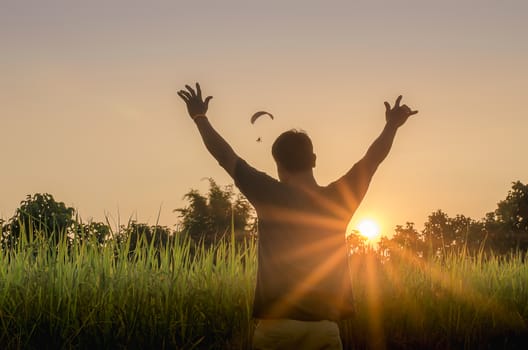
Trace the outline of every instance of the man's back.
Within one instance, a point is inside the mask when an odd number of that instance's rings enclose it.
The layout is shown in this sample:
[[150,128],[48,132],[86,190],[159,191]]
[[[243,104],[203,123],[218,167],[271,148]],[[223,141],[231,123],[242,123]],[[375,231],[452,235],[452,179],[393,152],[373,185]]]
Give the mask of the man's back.
[[336,320],[348,317],[353,313],[352,295],[345,240],[345,233],[348,222],[356,207],[350,208],[341,189],[345,187],[344,183],[351,180],[351,176],[345,177],[325,187],[318,186],[304,187],[282,183],[252,168],[244,161],[240,159],[237,164],[235,172],[235,182],[242,192],[256,208],[259,228],[259,261],[254,306],[254,317],[259,318],[285,318],[308,321],[323,320]]

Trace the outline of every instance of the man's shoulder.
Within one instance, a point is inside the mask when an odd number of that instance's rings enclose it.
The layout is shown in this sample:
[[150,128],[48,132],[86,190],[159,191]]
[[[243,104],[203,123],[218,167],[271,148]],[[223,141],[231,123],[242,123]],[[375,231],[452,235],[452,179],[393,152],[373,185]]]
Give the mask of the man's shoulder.
[[254,180],[260,179],[278,183],[279,181],[275,179],[266,173],[260,170],[255,168],[252,166],[242,158],[238,157],[236,161],[235,170],[235,181],[241,177],[250,177]]
[[254,204],[261,202],[266,202],[274,200],[280,192],[281,183],[264,172],[257,169],[248,164],[244,159],[238,157],[235,168],[234,177],[235,184],[248,200]]

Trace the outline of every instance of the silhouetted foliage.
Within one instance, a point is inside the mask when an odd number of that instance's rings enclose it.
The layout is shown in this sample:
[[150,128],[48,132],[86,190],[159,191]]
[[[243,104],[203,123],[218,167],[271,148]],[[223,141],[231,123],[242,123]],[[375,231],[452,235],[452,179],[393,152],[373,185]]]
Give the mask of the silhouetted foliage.
[[117,242],[117,246],[125,246],[125,248],[128,252],[129,259],[134,260],[138,259],[141,252],[145,252],[145,249],[150,250],[159,265],[161,261],[160,254],[163,249],[172,249],[175,242],[175,236],[171,230],[165,226],[155,225],[151,226],[143,223],[138,223],[135,221],[130,221],[127,226],[121,226],[118,233],[114,238]]
[[103,245],[107,240],[111,239],[112,230],[111,230],[110,226],[104,223],[91,221],[86,224],[77,221],[75,225],[75,234],[74,239],[76,239],[80,242],[85,242],[94,243],[98,245]]
[[347,246],[347,250],[349,254],[360,254],[365,253],[365,252],[367,248],[367,237],[364,236],[360,234],[360,232],[356,230],[352,230],[346,237]]
[[489,245],[495,253],[505,254],[513,250],[520,250],[526,252],[528,249],[528,185],[524,185],[519,181],[513,183],[510,191],[509,191],[505,200],[499,202],[495,211],[487,214],[484,220],[484,226],[488,236]]
[[[402,256],[428,259],[435,258],[443,258],[453,253],[508,255],[514,251],[528,252],[528,186],[518,181],[513,183],[505,199],[499,202],[495,211],[487,213],[483,220],[477,221],[463,215],[450,217],[440,209],[429,215],[422,231],[418,231],[413,222],[408,222],[404,225],[397,225],[391,238],[382,237],[378,243],[378,254],[384,259],[394,259]],[[7,221],[0,219],[0,235],[3,248],[15,248],[22,237],[29,242],[37,238],[55,245],[63,238],[69,243],[73,240],[103,245],[110,240],[115,240],[121,244],[128,242],[130,251],[134,251],[139,241],[158,248],[167,246],[175,236],[166,226],[151,226],[133,221],[126,226],[121,226],[114,235],[109,225],[91,221],[85,224],[75,218],[75,210],[61,202],[57,202],[51,194],[38,194],[28,195],[15,212],[14,216]],[[195,242],[202,242],[207,246],[234,232],[236,240],[241,240],[256,233],[256,220],[251,204],[240,194],[235,194],[232,186],[219,187],[213,179],[209,179],[209,192],[205,195],[192,188],[184,197],[189,204],[184,208],[175,209],[181,219],[179,232],[188,235]],[[352,255],[371,254],[372,247],[368,245],[365,237],[354,231],[347,238],[348,251]]]
[[146,224],[132,221],[126,227],[122,226],[120,233],[120,239],[122,243],[128,242],[130,251],[134,251],[139,244],[144,244],[157,249],[169,246],[172,235],[172,233],[170,229],[164,226],[156,225],[150,226]]
[[4,219],[0,218],[0,238],[3,238],[3,234],[5,229],[7,229],[7,228],[5,225],[4,227],[5,221]]
[[502,222],[507,225],[513,230],[520,232],[528,232],[528,185],[524,185],[519,181],[513,183],[512,188],[509,192],[505,200],[499,202],[496,210],[495,211],[495,215],[498,221]]
[[240,194],[235,195],[232,186],[219,187],[213,179],[208,178],[210,187],[206,196],[202,195],[199,191],[192,189],[183,197],[190,203],[184,208],[180,208],[173,210],[179,213],[181,220],[181,231],[187,234],[196,242],[203,241],[207,246],[222,238],[226,233],[230,233],[233,230],[238,239],[245,236],[252,230],[252,207],[244,196]]
[[73,227],[75,221],[74,216],[75,211],[73,207],[68,207],[62,202],[57,202],[51,194],[43,194],[37,193],[32,196],[28,195],[25,200],[21,202],[20,207],[16,210],[15,214],[4,227],[2,234],[2,243],[3,247],[15,247],[24,232],[26,240],[31,241],[36,237],[43,238],[50,241],[51,244],[56,244],[68,234]]
[[412,252],[419,257],[423,257],[426,250],[426,246],[423,238],[423,234],[418,232],[414,226],[414,223],[410,222],[406,222],[405,226],[399,225],[396,226],[394,235],[392,241],[396,247],[400,249],[405,250]]
[[481,221],[477,221],[463,215],[449,216],[441,210],[437,210],[430,215],[424,225],[424,229],[420,232],[415,229],[413,223],[407,223],[405,227],[398,225],[392,238],[383,238],[379,244],[379,250],[382,255],[393,257],[400,254],[404,251],[423,258],[443,258],[452,253],[465,253],[471,255],[484,254],[505,255],[515,251],[528,252],[528,186],[518,181],[514,183],[505,200],[499,202],[495,211],[487,214]]
[[453,219],[441,210],[438,210],[429,216],[422,232],[422,238],[425,244],[424,256],[429,257],[443,257],[447,254],[454,251],[459,252],[463,249],[469,250],[474,253],[479,250],[485,242],[486,234],[481,223],[463,215],[456,215]]

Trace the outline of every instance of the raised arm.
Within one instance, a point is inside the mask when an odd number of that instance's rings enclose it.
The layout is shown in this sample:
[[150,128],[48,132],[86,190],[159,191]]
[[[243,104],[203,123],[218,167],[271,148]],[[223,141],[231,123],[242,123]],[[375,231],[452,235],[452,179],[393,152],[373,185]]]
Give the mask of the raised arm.
[[213,96],[208,96],[203,101],[200,85],[196,82],[196,91],[188,85],[185,86],[188,91],[180,90],[178,94],[186,104],[189,115],[194,121],[198,129],[204,143],[207,149],[210,153],[229,174],[234,177],[235,168],[238,157],[232,148],[210,124],[206,115],[208,108],[208,104]]
[[362,159],[358,163],[364,175],[370,178],[374,173],[380,164],[387,156],[392,146],[397,129],[405,123],[410,116],[418,113],[418,111],[414,111],[405,104],[400,107],[400,102],[402,97],[401,95],[396,99],[393,109],[388,102],[384,102],[386,109],[386,123],[384,128],[379,136],[371,145]]
[[405,123],[410,116],[419,113],[404,105],[400,106],[401,96],[396,99],[393,109],[388,102],[385,102],[386,112],[386,123],[381,133],[378,137],[371,145],[362,159],[355,164],[347,173],[335,182],[339,191],[343,193],[352,212],[354,211],[362,200],[369,186],[372,177],[379,165],[387,156],[391,148],[397,129]]

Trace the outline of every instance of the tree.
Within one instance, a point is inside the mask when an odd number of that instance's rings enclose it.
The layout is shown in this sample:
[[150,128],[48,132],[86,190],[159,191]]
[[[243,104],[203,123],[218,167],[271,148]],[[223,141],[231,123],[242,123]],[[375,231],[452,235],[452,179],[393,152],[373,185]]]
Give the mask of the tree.
[[235,195],[232,185],[226,186],[221,189],[212,178],[209,178],[209,190],[206,197],[198,191],[192,188],[184,197],[189,203],[185,208],[179,208],[173,211],[178,212],[181,219],[181,231],[185,232],[195,241],[199,241],[203,240],[207,245],[211,244],[222,237],[225,233],[233,230],[238,237],[243,237],[251,230],[251,226],[253,214],[252,207],[242,194]]
[[37,236],[45,239],[56,245],[71,230],[74,224],[74,208],[68,207],[62,202],[57,202],[51,194],[43,194],[37,193],[32,196],[28,195],[25,200],[21,202],[20,207],[16,210],[15,214],[9,221],[2,233],[2,245],[5,247],[14,247],[20,239],[23,233],[26,240],[31,241]]
[[512,188],[508,192],[506,199],[499,202],[495,211],[487,214],[484,220],[484,225],[488,238],[489,243],[494,252],[502,254],[515,250],[528,251],[528,186],[518,181],[512,183]]
[[421,234],[425,247],[425,257],[440,256],[444,256],[450,252],[460,253],[462,251],[466,251],[473,254],[479,251],[483,246],[486,240],[486,234],[483,224],[463,215],[459,214],[452,218],[439,209],[428,217],[428,221],[424,225],[424,229]]
[[476,255],[482,250],[486,248],[487,236],[484,225],[481,221],[477,221],[463,215],[457,215],[456,217],[451,219],[451,225],[456,232],[457,236],[457,242],[455,246],[459,249],[463,249],[471,255]]
[[90,221],[86,224],[77,221],[75,224],[75,234],[74,239],[76,239],[80,242],[86,241],[89,242],[94,242],[99,245],[103,245],[111,236],[111,228],[106,224],[99,222]]
[[423,251],[423,256],[427,258],[436,257],[442,257],[451,252],[459,253],[463,251],[472,255],[482,252],[492,252],[496,255],[504,255],[517,250],[528,251],[528,186],[518,181],[514,183],[505,200],[499,202],[495,211],[487,214],[480,222],[459,214],[454,217],[450,217],[440,209],[430,214],[420,235],[409,222],[406,227],[398,225],[392,238],[381,242],[380,248],[381,254],[386,254],[396,246],[415,252]]
[[[426,249],[424,241],[421,234],[417,231],[412,222],[407,222],[405,226],[399,225],[396,226],[394,235],[391,239],[391,249],[393,253],[398,253],[399,257],[403,254],[411,254],[418,257],[423,257]],[[394,250],[400,250],[397,252]],[[389,254],[392,256],[394,254]]]
[[170,240],[172,236],[172,233],[170,229],[164,226],[156,225],[152,226],[142,223],[138,223],[132,220],[127,227],[122,227],[120,234],[120,240],[123,244],[128,241],[130,251],[134,251],[140,242],[149,246],[151,246],[155,249],[159,249],[168,246]]
[[450,232],[449,233],[448,215],[440,210],[438,210],[429,215],[428,220],[424,225],[424,229],[422,232],[424,241],[427,248],[426,257],[442,256],[446,247],[450,247],[453,242],[454,238]]
[[192,189],[183,196],[189,203],[188,207],[176,209],[174,211],[179,213],[179,217],[181,218],[181,231],[185,232],[194,239],[198,239],[203,234],[208,232],[209,228],[209,211],[207,199],[206,197],[200,194],[198,190]]
[[511,230],[518,232],[528,232],[528,185],[524,185],[519,181],[512,183],[512,188],[508,192],[506,199],[499,202],[495,211],[495,215],[498,221],[508,225]]
[[361,235],[359,231],[357,230],[352,230],[346,237],[347,248],[348,254],[358,254],[365,253],[367,249],[367,239],[365,236]]

